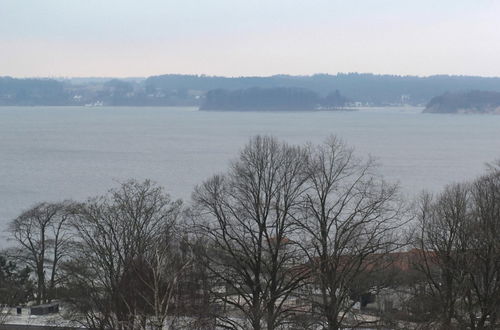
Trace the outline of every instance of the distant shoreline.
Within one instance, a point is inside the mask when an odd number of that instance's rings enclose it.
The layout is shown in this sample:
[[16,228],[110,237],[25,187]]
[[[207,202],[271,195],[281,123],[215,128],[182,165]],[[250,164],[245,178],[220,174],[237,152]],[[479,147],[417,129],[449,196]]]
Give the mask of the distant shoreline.
[[64,108],[83,109],[95,110],[104,109],[162,109],[160,108],[169,109],[190,109],[194,111],[209,112],[260,112],[264,113],[271,112],[275,113],[284,112],[352,112],[378,110],[388,110],[392,109],[397,110],[405,109],[410,110],[422,110],[425,108],[421,106],[398,106],[394,105],[388,106],[373,106],[349,107],[338,109],[280,109],[282,110],[271,109],[267,110],[255,109],[242,110],[238,109],[233,110],[223,109],[219,110],[217,109],[211,110],[201,109],[197,106],[188,106],[184,105],[178,106],[157,106],[147,105],[141,106],[119,105],[86,106],[80,105],[0,105],[0,109],[11,108],[55,108],[60,109]]
[[[351,73],[334,75],[320,74],[302,76],[282,75],[259,77],[226,77],[195,75],[178,75],[172,74],[151,76],[138,79],[109,78],[72,78],[62,79],[40,78],[16,78],[0,76],[0,106],[82,106],[86,105],[155,107],[174,106],[199,106],[205,104],[210,95],[217,96],[208,106],[214,109],[220,106],[230,108],[238,104],[244,107],[258,104],[271,107],[291,105],[297,108],[320,106],[353,106],[385,106],[407,104],[415,106],[428,104],[431,99],[444,93],[459,93],[470,90],[493,91],[500,92],[500,77],[485,77],[437,75],[425,77]],[[226,91],[219,96],[213,91]],[[231,102],[218,102],[222,99]]]
[[354,108],[332,109],[256,109],[251,108],[247,109],[208,109],[198,108],[199,111],[208,112],[347,112],[358,111],[358,109]]
[[209,109],[211,110],[202,109],[198,106],[192,106],[182,105],[178,106],[172,105],[167,106],[147,105],[140,106],[120,105],[85,106],[83,105],[0,105],[0,109],[11,108],[67,108],[96,110],[103,109],[109,109],[113,108],[120,109],[162,109],[160,108],[169,109],[190,109],[194,111],[209,112],[286,112],[352,112],[378,110],[388,110],[392,109],[396,110],[400,110],[404,109],[409,110],[423,110],[426,108],[422,106],[413,106],[405,105],[399,106],[395,105],[385,106],[373,106],[351,107],[347,107],[339,109],[271,109],[267,110],[257,109],[247,109],[243,110],[237,109]]

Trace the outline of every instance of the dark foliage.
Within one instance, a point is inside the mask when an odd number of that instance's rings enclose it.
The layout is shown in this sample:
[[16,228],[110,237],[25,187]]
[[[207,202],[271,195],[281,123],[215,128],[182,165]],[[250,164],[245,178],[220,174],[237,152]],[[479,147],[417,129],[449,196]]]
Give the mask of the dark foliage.
[[374,105],[402,104],[402,95],[409,97],[405,102],[413,105],[426,104],[432,97],[448,92],[454,92],[470,90],[485,90],[500,91],[500,78],[491,78],[467,76],[456,76],[440,75],[425,77],[350,73],[336,75],[320,74],[305,76],[278,75],[267,77],[234,77],[234,78],[198,75],[165,75],[149,77],[145,82],[146,88],[158,91],[186,89],[205,91],[216,89],[227,89],[231,90],[244,89],[255,87],[265,88],[284,87],[304,88],[324,96],[337,88],[344,95],[351,100]]
[[33,298],[34,287],[32,282],[30,279],[31,270],[27,267],[21,268],[16,263],[4,256],[0,254],[0,306],[2,305],[13,306],[26,303],[28,301]]
[[[224,77],[197,75],[169,75],[153,76],[146,79],[96,79],[88,78],[61,80],[49,79],[17,79],[9,77],[0,77],[0,105],[77,105],[96,104],[123,106],[200,106],[206,93],[211,90],[223,89],[230,90],[242,90],[254,88],[270,89],[279,88],[307,89],[327,99],[332,91],[339,90],[350,100],[367,105],[396,105],[403,104],[419,105],[428,103],[434,96],[449,92],[453,93],[471,90],[487,90],[500,92],[500,78],[492,78],[465,76],[448,76],[444,75],[424,77],[349,73],[336,75],[320,74],[305,76],[278,75],[266,77]],[[330,96],[336,96],[334,91]]]
[[237,90],[233,91],[220,89],[209,91],[206,96],[205,101],[201,108],[204,110],[237,110],[241,111],[250,110],[312,110],[318,107],[320,100],[319,96],[315,93],[309,90],[297,88],[251,88],[249,89]]
[[69,103],[68,96],[63,87],[62,83],[58,81],[50,79],[16,79],[9,77],[0,77],[0,105],[61,105]]
[[486,91],[480,91],[476,90],[463,93],[447,93],[433,98],[427,105],[425,112],[434,113],[453,113],[462,112],[485,113],[500,111],[500,92]]

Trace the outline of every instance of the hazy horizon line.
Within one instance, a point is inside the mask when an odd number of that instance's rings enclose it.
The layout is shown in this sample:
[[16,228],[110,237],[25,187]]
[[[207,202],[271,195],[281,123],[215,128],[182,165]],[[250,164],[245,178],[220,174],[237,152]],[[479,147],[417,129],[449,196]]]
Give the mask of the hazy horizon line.
[[360,72],[355,71],[351,72],[345,72],[329,73],[319,72],[308,74],[299,74],[279,73],[268,75],[229,75],[207,74],[201,73],[197,74],[189,73],[163,73],[141,76],[97,76],[93,75],[89,76],[26,76],[0,75],[0,77],[8,77],[16,79],[54,79],[58,80],[65,79],[146,79],[150,77],[163,76],[190,76],[203,77],[226,78],[267,78],[283,76],[298,77],[309,77],[325,75],[326,76],[352,75],[356,74],[361,75],[388,76],[399,77],[409,77],[426,78],[440,76],[457,77],[500,78],[500,76],[494,75],[481,75],[459,74],[438,73],[427,75],[401,74],[378,73],[370,72]]

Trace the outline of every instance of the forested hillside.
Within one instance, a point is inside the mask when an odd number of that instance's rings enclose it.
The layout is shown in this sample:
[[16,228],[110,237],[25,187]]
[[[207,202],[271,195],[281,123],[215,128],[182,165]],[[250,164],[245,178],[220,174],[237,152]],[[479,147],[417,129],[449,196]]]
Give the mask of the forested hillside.
[[336,109],[344,106],[347,100],[337,91],[330,93],[327,97],[323,98],[316,93],[310,90],[302,88],[284,87],[277,87],[273,88],[254,88],[234,90],[219,89],[208,91],[200,110],[232,110],[237,111],[258,110],[270,110],[274,111],[287,110],[304,110],[327,109]]
[[448,92],[453,93],[475,90],[500,91],[500,78],[493,78],[466,76],[431,76],[427,77],[384,75],[350,73],[333,75],[319,74],[308,76],[277,75],[266,77],[226,77],[195,75],[164,75],[145,78],[121,79],[89,78],[51,79],[19,79],[7,77],[0,77],[0,105],[85,105],[146,106],[198,106],[204,104],[204,98],[208,91],[221,89],[231,91],[255,88],[268,89],[279,88],[306,89],[323,98],[337,90],[347,99],[355,105],[370,106],[409,105],[425,105],[434,97]]
[[350,73],[333,75],[319,74],[308,76],[277,75],[268,77],[234,77],[234,78],[197,75],[166,75],[150,77],[144,82],[148,90],[163,91],[175,89],[191,89],[205,91],[216,89],[228,89],[232,90],[256,87],[266,88],[279,87],[288,87],[305,88],[324,96],[333,91],[338,90],[350,100],[363,103],[363,105],[397,105],[401,104],[422,105],[427,103],[434,97],[443,93],[473,90],[487,90],[500,91],[500,78],[492,78],[465,76],[450,76],[444,75],[424,77]]
[[428,104],[424,112],[433,113],[500,113],[500,92],[484,91],[470,91],[463,93],[447,93],[433,98]]

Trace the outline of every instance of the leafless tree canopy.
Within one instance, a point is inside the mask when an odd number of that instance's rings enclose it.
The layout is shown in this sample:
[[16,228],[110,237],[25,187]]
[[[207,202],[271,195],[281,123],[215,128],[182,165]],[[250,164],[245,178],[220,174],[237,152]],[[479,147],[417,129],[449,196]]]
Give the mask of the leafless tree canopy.
[[468,187],[464,184],[457,184],[446,187],[441,194],[435,197],[429,194],[422,194],[419,209],[419,224],[417,246],[420,250],[423,262],[414,266],[425,274],[429,283],[428,290],[435,300],[433,308],[441,318],[440,322],[444,328],[450,328],[452,320],[455,316],[457,301],[461,294],[462,285],[465,279],[465,253],[467,249],[466,245],[468,228],[466,228],[470,214],[470,195]]
[[9,229],[12,239],[16,242],[18,247],[11,251],[15,258],[27,265],[35,271],[37,285],[36,298],[36,303],[48,302],[53,298],[54,290],[58,281],[58,272],[60,263],[68,254],[71,241],[71,232],[69,229],[69,220],[71,217],[73,206],[72,202],[67,201],[62,203],[41,203],[24,212],[10,223]]
[[425,195],[422,199],[420,210],[418,234],[416,244],[421,250],[423,261],[416,267],[425,275],[428,285],[428,290],[433,300],[435,308],[435,317],[444,329],[458,328],[481,329],[495,328],[500,304],[500,244],[498,239],[500,232],[500,172],[492,167],[489,173],[470,183],[450,185],[438,196]]
[[[244,147],[225,173],[213,176],[194,189],[192,205],[187,208],[171,198],[161,187],[149,181],[128,181],[104,195],[83,202],[41,203],[24,212],[10,224],[9,233],[15,245],[6,256],[0,255],[0,292],[16,298],[12,301],[0,296],[0,304],[26,303],[33,297],[40,303],[63,298],[67,317],[91,329],[216,329],[340,329],[364,326],[379,327],[459,329],[497,329],[500,300],[500,168],[496,163],[489,166],[485,174],[474,181],[450,185],[438,194],[423,193],[413,209],[408,208],[396,185],[387,183],[378,173],[374,159],[358,157],[344,142],[333,136],[320,145],[293,146],[268,136],[256,136]],[[367,298],[382,293],[386,297],[398,302],[398,308],[366,306]],[[410,228],[410,235],[403,235]]]
[[300,200],[305,180],[303,169],[307,160],[307,155],[303,149],[280,143],[274,138],[257,136],[241,152],[239,159],[232,164],[227,174],[213,177],[197,188],[194,194],[195,203],[205,218],[207,224],[202,230],[207,236],[212,251],[208,255],[208,266],[217,284],[216,298],[224,304],[236,310],[238,314],[225,313],[218,316],[222,326],[245,328],[248,324],[238,322],[236,316],[241,316],[254,329],[268,328],[274,329],[285,322],[292,311],[288,303],[292,293],[302,284],[303,272],[298,271],[290,272],[290,266],[299,262],[300,253],[291,240],[293,236],[293,220],[300,210]]
[[323,144],[309,149],[309,157],[306,169],[307,179],[307,189],[303,195],[303,216],[296,222],[301,231],[303,247],[307,254],[307,262],[310,268],[315,290],[318,294],[313,298],[318,322],[328,329],[337,329],[342,326],[353,305],[352,294],[370,291],[370,284],[362,279],[377,271],[385,256],[399,247],[396,232],[404,222],[404,210],[398,196],[397,186],[388,184],[376,175],[374,162],[370,159],[364,161],[356,157],[351,149],[336,137],[331,137]]
[[77,246],[73,260],[65,266],[71,280],[68,285],[74,289],[85,292],[85,296],[75,297],[74,305],[77,313],[86,315],[86,325],[97,328],[132,329],[145,326],[150,323],[161,329],[171,303],[176,282],[188,261],[179,252],[177,236],[177,219],[180,211],[181,203],[170,199],[161,188],[148,181],[142,182],[130,181],[111,191],[108,195],[90,200],[79,207],[72,223],[76,232]]
[[[274,329],[289,320],[290,313],[295,312],[301,307],[296,300],[314,302],[316,320],[332,329],[340,328],[350,307],[352,294],[362,275],[375,271],[378,259],[398,247],[393,234],[401,225],[402,210],[396,187],[386,183],[374,174],[375,167],[371,160],[364,162],[356,158],[351,150],[333,136],[321,146],[291,147],[268,137],[256,137],[242,150],[239,160],[232,164],[228,174],[215,176],[196,189],[194,197],[198,207],[204,212],[208,224],[204,231],[208,236],[214,253],[209,256],[209,267],[223,288],[218,296],[225,304],[237,308],[253,329],[267,328]],[[306,286],[321,290],[320,297],[306,295]],[[234,327],[234,318],[223,320]]]

